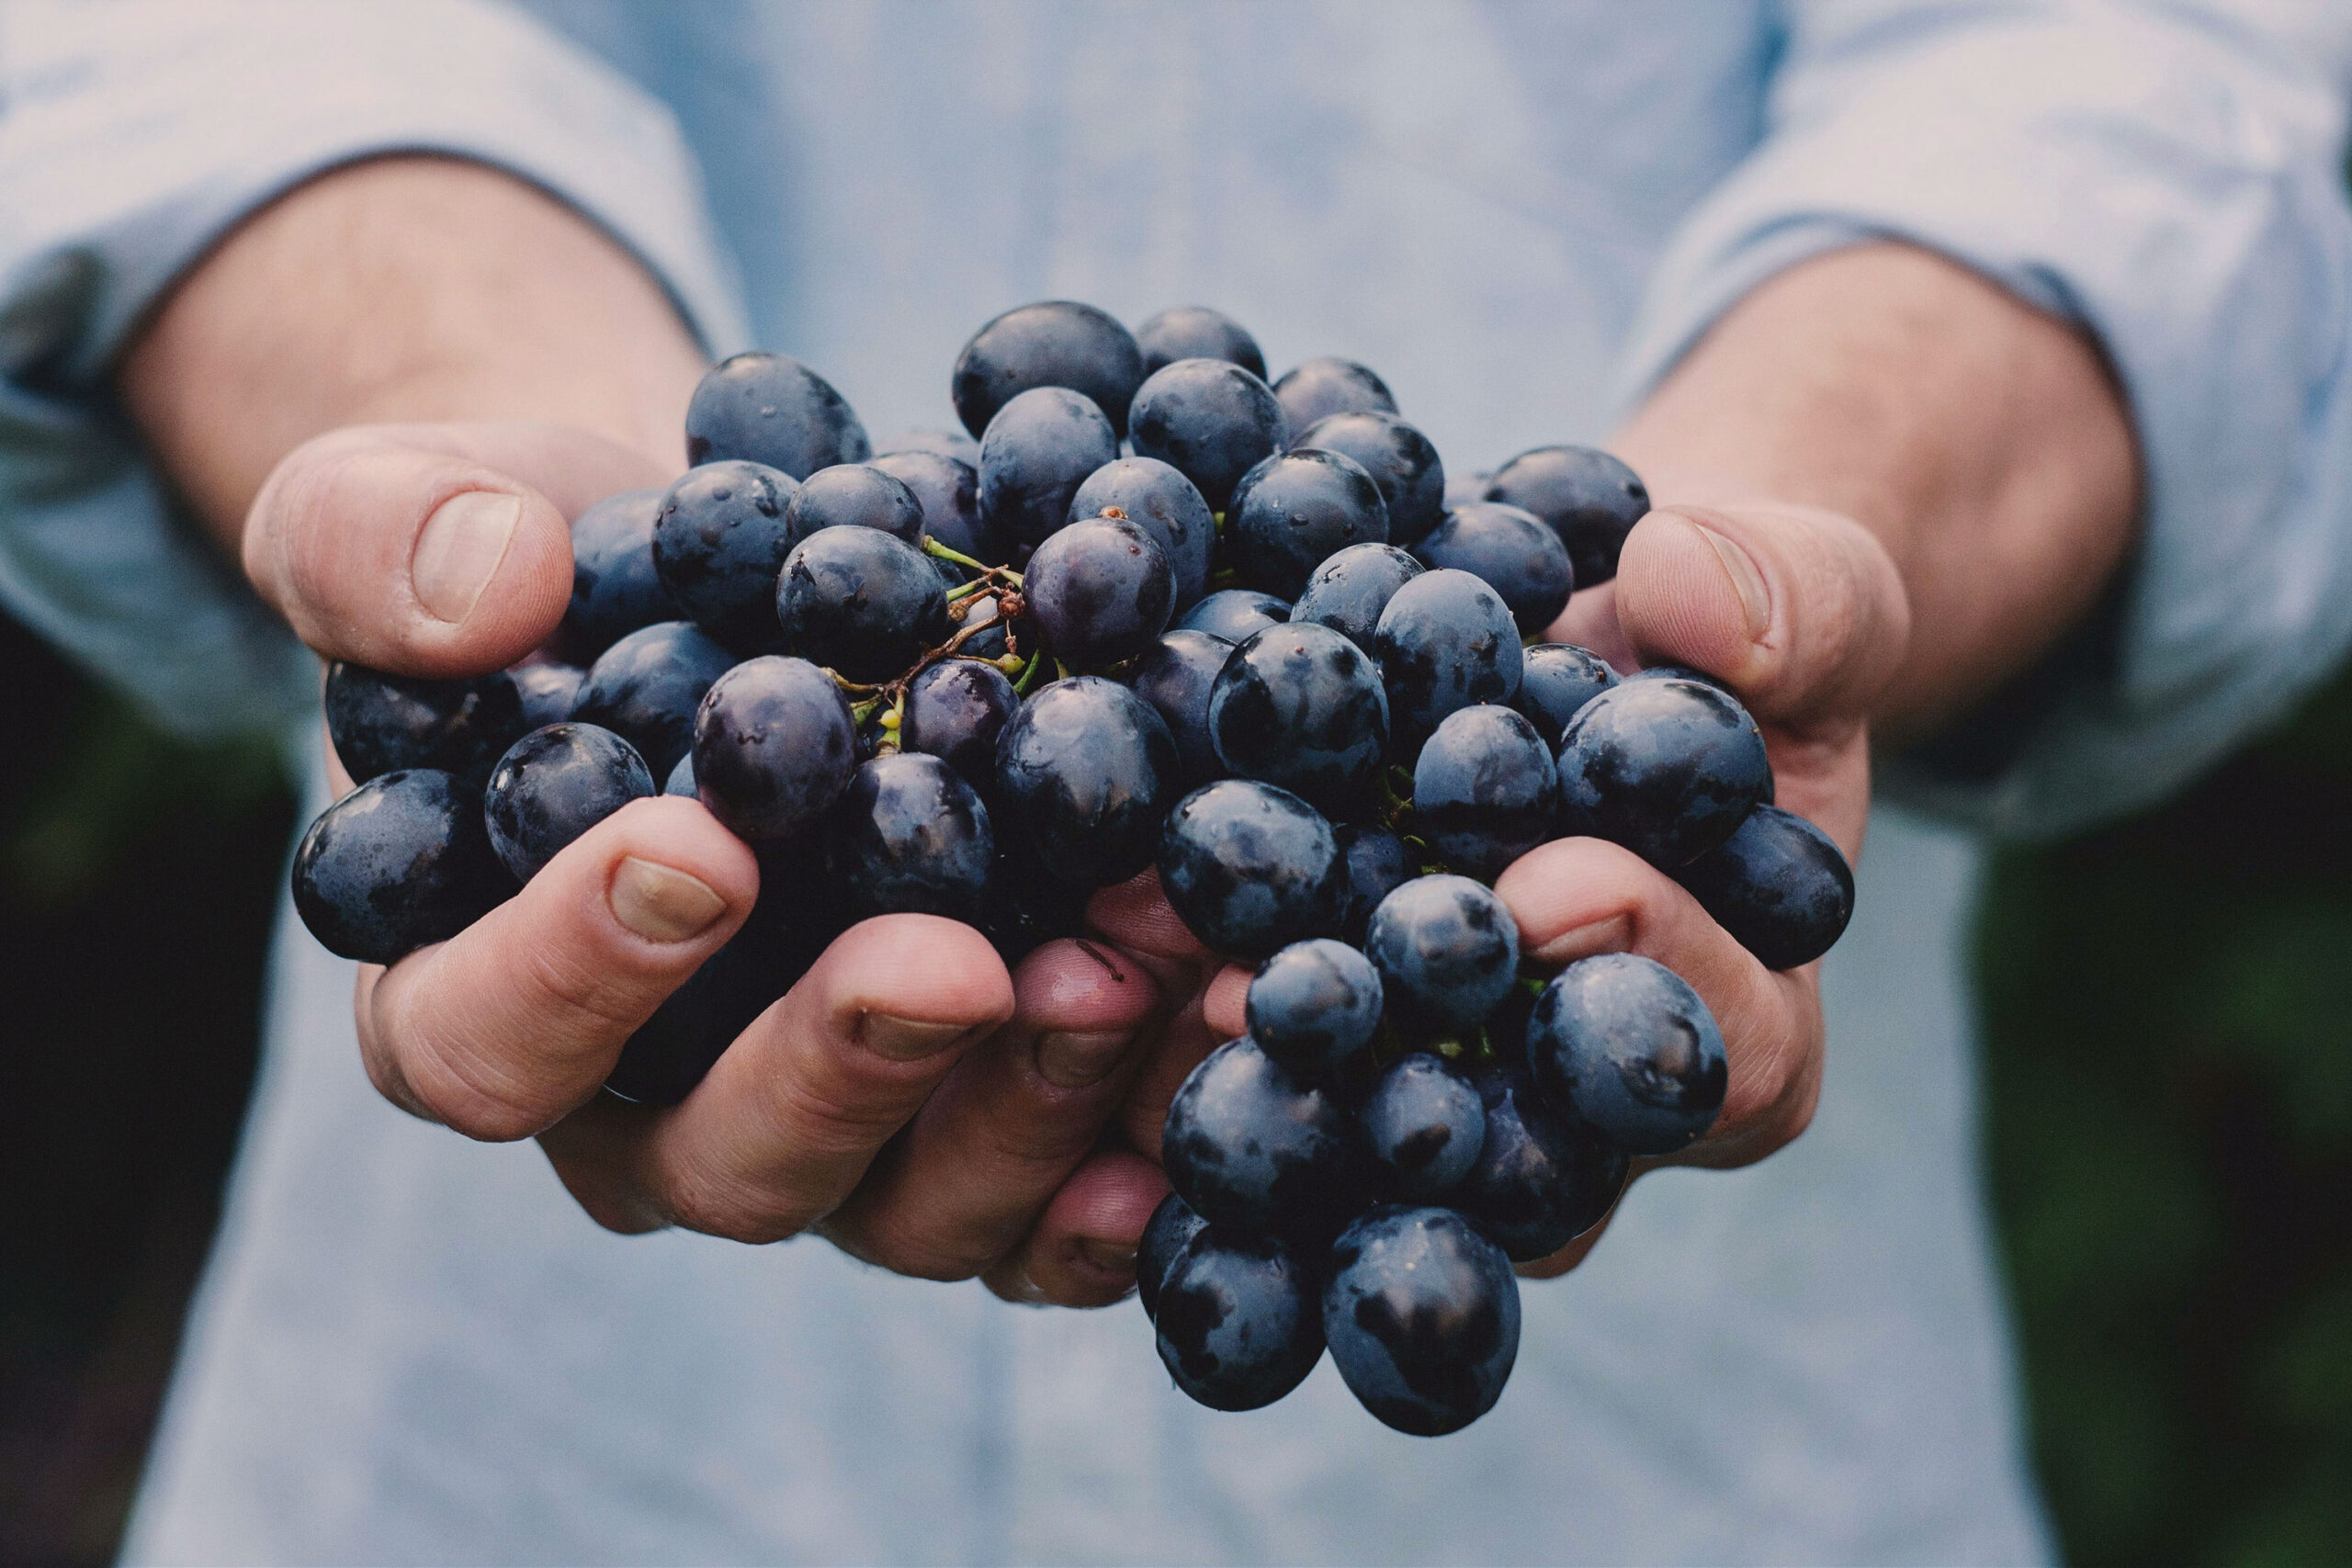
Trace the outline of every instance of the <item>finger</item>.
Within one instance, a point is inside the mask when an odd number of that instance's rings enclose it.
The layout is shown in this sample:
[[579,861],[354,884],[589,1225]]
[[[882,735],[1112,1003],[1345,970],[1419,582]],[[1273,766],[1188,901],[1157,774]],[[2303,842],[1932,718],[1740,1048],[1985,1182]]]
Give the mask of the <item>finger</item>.
[[1630,673],[1641,664],[1625,637],[1617,612],[1614,579],[1586,588],[1578,588],[1544,635],[1547,641],[1579,646],[1598,655],[1620,673]]
[[1116,1137],[1129,1148],[1156,1162],[1159,1157],[1166,1116],[1175,1095],[1194,1067],[1217,1045],[1232,1036],[1215,1032],[1204,1020],[1202,996],[1197,992],[1183,1002],[1150,1043],[1113,1124]]
[[1167,902],[1156,869],[1148,869],[1127,881],[1097,891],[1087,906],[1087,921],[1149,970],[1167,996],[1188,993],[1198,985],[1201,973],[1216,960]]
[[1604,1216],[1560,1250],[1539,1259],[1514,1265],[1514,1272],[1523,1279],[1546,1280],[1558,1278],[1578,1267],[1598,1245],[1606,1233],[1633,1182],[1651,1166],[1651,1161],[1635,1161],[1633,1172]]
[[1728,1067],[1725,1100],[1711,1132],[1673,1163],[1720,1166],[1748,1164],[1794,1138],[1808,1123],[1819,1093],[1823,1029],[1815,965],[1781,975],[1767,970],[1677,885],[1623,847],[1595,839],[1567,839],[1539,847],[1507,869],[1495,886],[1520,922],[1522,954],[1546,968],[1557,968],[1595,953],[1627,951],[1653,959],[1683,977],[1704,1001],[1723,1035]]
[[1759,720],[1802,730],[1817,726],[1838,731],[1858,726],[1871,701],[1898,670],[1909,635],[1909,607],[1896,567],[1883,545],[1862,526],[1834,513],[1795,508],[1684,506],[1650,513],[1628,536],[1614,584],[1617,613],[1626,638],[1645,664],[1686,663],[1728,682]]
[[770,1242],[797,1234],[834,1210],[860,1181],[880,1149],[915,1113],[971,1043],[1003,1025],[1015,1011],[1012,982],[987,940],[969,926],[938,917],[900,913],[865,920],[836,940],[804,977],[733,1043],[692,1095],[673,1110],[651,1113],[606,1101],[591,1105],[541,1139],[561,1175],[598,1217],[621,1211],[741,1241]]
[[1203,998],[1203,1011],[1208,1028],[1221,1039],[1232,1039],[1249,1032],[1246,1015],[1247,994],[1254,971],[1240,964],[1227,964],[1211,978]]
[[254,502],[242,538],[245,570],[258,591],[322,655],[402,673],[451,677],[498,669],[525,657],[555,629],[570,596],[571,563],[568,518],[604,493],[666,479],[650,458],[585,433],[531,425],[390,425],[343,430],[307,443],[279,463]]
[[1129,1152],[1107,1151],[1094,1155],[1064,1182],[1022,1246],[984,1276],[989,1289],[1007,1301],[1088,1308],[1121,1300],[1134,1287],[1136,1249],[1151,1214],[1170,1188],[1159,1167]]
[[971,1278],[1012,1249],[1089,1150],[1117,1107],[1159,1009],[1160,993],[1151,977],[1129,959],[1089,943],[1051,942],[1024,959],[1014,976],[1015,1013],[1009,1026],[969,1049],[823,1228],[826,1235],[855,1256],[898,1272],[936,1279]]
[[696,803],[673,796],[635,800],[565,848],[516,895],[455,938],[362,976],[357,1012],[362,1056],[379,1090],[405,1108],[479,1139],[514,1139],[539,1132],[596,1092],[629,1035],[738,929],[757,897],[758,869],[750,851]]

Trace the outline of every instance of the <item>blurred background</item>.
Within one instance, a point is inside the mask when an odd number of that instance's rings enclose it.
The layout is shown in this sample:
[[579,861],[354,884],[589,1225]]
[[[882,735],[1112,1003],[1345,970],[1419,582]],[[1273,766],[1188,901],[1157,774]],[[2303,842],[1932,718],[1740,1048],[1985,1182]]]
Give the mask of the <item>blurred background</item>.
[[[2288,1564],[2352,1562],[2352,679],[2341,676],[2300,715],[2165,811],[2064,845],[2006,852],[1994,863],[1977,933],[1986,1031],[1984,1138],[2021,1337],[2037,1463],[2065,1555],[2080,1563]],[[0,998],[7,1021],[0,1149],[0,1562],[98,1563],[111,1560],[210,1230],[252,1073],[264,945],[293,820],[291,797],[265,743],[197,750],[172,741],[12,624],[0,620],[10,744],[0,757]]]

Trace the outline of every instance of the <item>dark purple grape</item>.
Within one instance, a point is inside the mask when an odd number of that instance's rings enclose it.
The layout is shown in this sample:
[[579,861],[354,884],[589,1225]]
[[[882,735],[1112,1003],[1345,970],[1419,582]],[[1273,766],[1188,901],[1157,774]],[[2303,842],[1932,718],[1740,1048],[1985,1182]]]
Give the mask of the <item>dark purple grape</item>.
[[1180,610],[1198,601],[1206,591],[1216,533],[1213,513],[1193,482],[1170,465],[1149,457],[1122,457],[1090,475],[1073,495],[1069,517],[1071,524],[1114,511],[1150,533],[1167,558],[1175,580],[1175,604]]
[[1580,960],[1554,978],[1537,999],[1526,1029],[1527,1052],[1538,1089],[1554,1111],[1632,1154],[1657,1156],[1679,1151],[1705,1133],[1719,1113],[1727,1085],[1727,1065],[1720,1032],[1703,1002],[1684,979],[1649,958],[1618,952]]
[[1073,887],[1046,875],[1029,855],[1006,850],[1000,836],[999,850],[984,893],[981,917],[977,923],[1010,968],[1045,942],[1086,935],[1084,908],[1091,888]]
[[1199,1404],[1226,1412],[1257,1409],[1280,1400],[1302,1382],[1322,1356],[1323,1330],[1314,1273],[1278,1245],[1263,1240],[1228,1240],[1216,1229],[1205,1229],[1186,1243],[1170,1263],[1161,1285],[1156,1319],[1158,1350],[1178,1388]]
[[1397,413],[1396,404],[1385,382],[1366,367],[1340,357],[1320,356],[1303,361],[1273,384],[1273,391],[1292,430],[1304,431],[1328,417],[1348,412]]
[[1344,1224],[1356,1200],[1360,1176],[1349,1134],[1348,1118],[1329,1091],[1292,1076],[1245,1036],[1218,1046],[1192,1071],[1170,1101],[1160,1152],[1168,1178],[1183,1201],[1216,1230],[1234,1236],[1278,1235],[1299,1240],[1327,1239]]
[[950,604],[950,617],[957,637],[963,638],[955,644],[957,655],[970,659],[1000,660],[1010,655],[1009,623],[1002,618],[1001,600],[994,592],[979,592]]
[[[1676,680],[1690,681],[1716,689],[1736,703],[1739,702],[1738,694],[1728,682],[1712,674],[1690,666],[1679,664],[1659,664],[1642,668],[1622,678],[1625,682]],[[1776,791],[1775,782],[1768,769],[1760,804],[1775,804]]]
[[1046,301],[1018,307],[991,320],[963,347],[954,368],[950,394],[959,420],[986,445],[984,431],[998,413],[1022,393],[1039,389],[1066,389],[1083,395],[1097,406],[1116,434],[1124,434],[1129,404],[1144,377],[1139,349],[1124,325],[1093,306],[1069,301]]
[[662,586],[652,558],[652,537],[664,492],[657,488],[623,491],[595,502],[572,522],[571,535],[574,566],[572,591],[562,625],[560,643],[568,657],[590,661],[621,637],[650,624],[680,617],[682,611]]
[[1285,623],[1292,605],[1275,596],[1251,590],[1229,589],[1209,593],[1191,607],[1177,622],[1179,629],[1200,630],[1237,645],[1265,626]]
[[585,682],[586,671],[579,666],[553,661],[514,666],[507,671],[516,689],[521,706],[521,721],[526,731],[568,719]]
[[1180,628],[1167,633],[1130,666],[1124,678],[1130,688],[1150,704],[1167,724],[1176,746],[1182,782],[1187,789],[1218,777],[1222,771],[1208,728],[1208,709],[1214,682],[1233,650],[1233,645],[1205,632]]
[[636,1103],[666,1107],[681,1103],[702,1080],[732,1039],[720,1032],[717,1018],[718,959],[716,954],[666,998],[626,1043],[603,1087],[622,1099]]
[[1176,361],[1192,358],[1229,360],[1263,380],[1267,367],[1257,342],[1243,327],[1220,312],[1201,305],[1166,309],[1148,319],[1135,332],[1146,378]]
[[1047,685],[1026,701],[999,738],[996,795],[999,834],[1029,853],[1053,878],[1089,888],[1123,881],[1149,865],[1163,818],[1177,786],[1177,757],[1166,726],[1150,705],[1124,686],[1099,677],[1082,676]]
[[1400,1201],[1421,1202],[1438,1201],[1471,1170],[1485,1140],[1485,1113],[1477,1089],[1434,1055],[1415,1051],[1388,1067],[1367,1099],[1359,1118],[1368,1149],[1378,1168],[1380,1183]]
[[1330,556],[1315,570],[1291,610],[1291,620],[1328,626],[1370,652],[1379,617],[1396,591],[1426,570],[1408,552],[1391,544],[1367,543],[1350,547]]
[[387,773],[409,768],[453,772],[478,790],[501,754],[526,731],[523,696],[514,673],[502,670],[482,677],[435,680],[392,675],[343,660],[330,665],[324,690],[324,714],[336,755],[354,782],[362,784]]
[[[844,793],[858,764],[853,716],[831,675],[803,659],[766,656],[737,664],[710,686],[694,719],[693,759],[699,800],[738,836],[756,845],[786,840],[816,823]],[[873,530],[843,530],[887,539]]]
[[1391,542],[1410,547],[1439,525],[1445,513],[1445,473],[1436,447],[1417,429],[1388,413],[1347,412],[1319,420],[1293,439],[1290,450],[1318,449],[1338,453],[1360,464],[1376,482],[1388,511],[1388,537]]
[[1556,619],[1568,602],[1575,581],[1567,551],[1551,529],[1530,513],[1498,502],[1475,502],[1452,510],[1442,524],[1415,547],[1415,553],[1428,567],[1465,570],[1488,582],[1508,605],[1522,636],[1538,636]]
[[1248,960],[1262,960],[1293,942],[1338,933],[1346,913],[1350,883],[1331,825],[1307,803],[1287,791],[1254,781],[1227,779],[1204,786],[1185,796],[1169,816],[1158,855],[1163,894],[1188,929],[1214,952]]
[[1270,457],[1245,474],[1234,490],[1224,535],[1244,581],[1264,591],[1295,599],[1317,567],[1338,551],[1357,544],[1385,542],[1388,527],[1385,505],[1371,476],[1351,459],[1333,452],[1306,449]]
[[515,884],[494,855],[485,829],[481,792],[451,773],[431,769],[402,769],[379,775],[328,807],[307,829],[293,857],[292,891],[296,910],[312,935],[332,953],[367,963],[391,964],[417,948],[454,937],[514,891]]
[[1284,449],[1289,429],[1274,394],[1258,376],[1228,361],[1211,357],[1179,360],[1154,373],[1136,391],[1128,423],[1135,454],[1168,462],[1193,483],[1213,511],[1226,511],[1238,479],[1258,463]]
[[1342,942],[1325,938],[1294,942],[1267,958],[1252,978],[1246,997],[1246,1016],[1250,1036],[1267,1055],[1295,1076],[1309,1082],[1331,1082],[1346,1073],[1372,1045],[1382,1019],[1382,989],[1378,973],[1363,953]]
[[1335,1244],[1323,1302],[1324,1330],[1342,1379],[1370,1413],[1395,1430],[1431,1438],[1461,1430],[1483,1416],[1498,1400],[1514,1366],[1521,1325],[1518,1285],[1507,1257],[1459,1215],[1446,1209],[1381,1207],[1358,1219]]
[[1592,699],[1566,727],[1559,754],[1562,831],[1611,839],[1669,872],[1722,843],[1765,797],[1771,777],[1761,733],[1738,702],[1718,687],[1687,680],[1629,680]]
[[1283,786],[1328,812],[1340,812],[1374,795],[1389,734],[1386,704],[1379,670],[1355,644],[1325,626],[1291,624],[1264,628],[1246,640],[1227,658],[1213,686],[1206,719],[1216,754],[1227,773]]
[[978,459],[978,443],[977,437],[961,430],[919,427],[901,431],[888,440],[876,445],[875,457],[898,456],[912,453],[928,453],[953,459],[977,470]]
[[926,667],[908,684],[899,741],[910,750],[942,758],[977,789],[984,792],[994,788],[997,743],[1001,732],[1021,705],[1009,680],[993,665],[974,660],[951,657]]
[[834,669],[853,682],[876,682],[895,679],[950,636],[945,591],[928,557],[879,529],[840,525],[820,530],[792,548],[774,590],[775,613],[784,650]]
[[1026,390],[1004,405],[983,434],[978,492],[982,517],[990,529],[1032,548],[1068,523],[1072,498],[1085,479],[1118,456],[1118,438],[1100,410],[1085,397],[1057,386]]
[[1207,1224],[1171,1190],[1165,1196],[1150,1216],[1137,1246],[1136,1260],[1136,1294],[1148,1317],[1156,1320],[1159,1291],[1174,1260],[1182,1248],[1205,1229]]
[[1557,776],[1551,753],[1529,721],[1516,711],[1492,705],[1478,705],[1450,714],[1422,747],[1413,771],[1414,828],[1451,869],[1489,884],[1518,858],[1553,836],[1558,800]]
[[1013,556],[1014,542],[985,524],[978,506],[977,444],[970,462],[930,451],[909,451],[885,454],[873,459],[870,466],[899,480],[914,494],[922,510],[922,532],[949,548],[990,564],[1005,564]]
[[1072,667],[1095,670],[1135,657],[1153,646],[1166,628],[1173,606],[1174,582],[1166,557],[1149,532],[1125,518],[1097,517],[1069,524],[1041,543],[1024,568],[1022,598],[1053,655]]
[[785,512],[797,487],[795,480],[782,471],[748,461],[728,459],[689,469],[663,495],[652,541],[653,561],[666,592],[686,615],[719,642],[741,656],[774,650],[775,633],[773,607],[776,575],[789,550]]
[[1589,700],[1620,682],[1617,674],[1595,652],[1570,644],[1539,644],[1523,650],[1521,683],[1513,705],[1529,719],[1546,744],[1556,750],[1566,726]]
[[1691,666],[1668,663],[1644,667],[1622,678],[1629,682],[1666,680],[1685,680],[1713,687],[1736,698],[1737,694],[1729,684],[1716,676]]
[[1408,755],[1451,713],[1479,703],[1510,703],[1516,695],[1522,673],[1522,649],[1516,626],[1505,604],[1485,581],[1464,571],[1430,570],[1399,587],[1380,616],[1370,649],[1384,671],[1393,731]]
[[923,913],[978,922],[995,852],[988,812],[971,785],[943,760],[918,752],[899,752],[876,758],[860,766],[829,822],[825,843],[828,869],[854,919],[899,912]]
[[1855,893],[1852,871],[1836,843],[1810,821],[1770,805],[1759,804],[1723,844],[1697,858],[1673,874],[1714,919],[1770,969],[1788,970],[1820,958],[1840,937],[1851,916]]
[[1335,829],[1350,885],[1347,913],[1341,933],[1349,941],[1361,943],[1374,910],[1388,894],[1420,873],[1421,868],[1403,841],[1394,833],[1383,829],[1343,824]]
[[690,750],[686,754],[681,756],[667,776],[662,792],[666,795],[698,799],[698,789],[694,773],[692,754]]
[[1483,498],[1516,506],[1533,513],[1555,530],[1569,552],[1577,583],[1589,587],[1614,578],[1624,536],[1651,507],[1647,490],[1631,468],[1605,452],[1575,446],[1551,446],[1522,452],[1496,472]]
[[919,546],[925,531],[924,504],[912,489],[894,475],[872,463],[838,464],[811,473],[790,496],[784,513],[787,548],[827,526],[865,526],[877,529],[913,546]]
[[1493,478],[1491,471],[1469,474],[1449,474],[1442,503],[1445,509],[1450,510],[1459,505],[1487,499],[1486,491]]
[[517,881],[527,882],[562,849],[624,806],[656,794],[654,780],[636,750],[615,733],[591,724],[558,723],[534,731],[516,742],[494,767],[485,792],[485,818],[492,847]]
[[761,852],[763,897],[741,930],[628,1039],[604,1086],[623,1099],[655,1106],[676,1105],[691,1093],[734,1040],[808,970],[843,924],[836,908],[809,896],[820,881],[813,869],[775,851]]
[[1377,906],[1368,925],[1363,950],[1381,974],[1389,1016],[1406,1025],[1440,1036],[1458,1036],[1476,1030],[1513,988],[1519,958],[1519,931],[1510,910],[1491,889],[1461,875],[1421,875],[1400,886]]
[[592,665],[571,718],[612,730],[637,749],[650,771],[663,777],[691,748],[696,709],[712,683],[735,663],[734,657],[692,623],[682,620],[655,624],[622,637]]
[[739,459],[765,465],[797,479],[833,464],[864,462],[871,446],[862,423],[833,387],[797,361],[782,355],[754,352],[735,355],[705,374],[691,397],[685,422],[688,462],[696,465]]
[[1604,1218],[1625,1184],[1629,1165],[1626,1154],[1598,1134],[1568,1123],[1540,1102],[1523,1064],[1505,1064],[1476,1075],[1487,1130],[1476,1164],[1448,1194],[1447,1201],[1498,1245],[1513,1262],[1531,1262],[1555,1254]]

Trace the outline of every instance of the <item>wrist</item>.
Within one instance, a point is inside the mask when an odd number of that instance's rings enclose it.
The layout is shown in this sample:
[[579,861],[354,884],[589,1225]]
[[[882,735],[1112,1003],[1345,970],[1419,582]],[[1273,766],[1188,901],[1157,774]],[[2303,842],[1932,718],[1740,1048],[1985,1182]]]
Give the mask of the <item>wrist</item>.
[[2095,347],[2076,333],[1948,260],[1891,242],[1831,253],[1777,276],[1736,306],[1696,345],[1617,435],[1611,446],[1645,475],[1660,503],[1768,499],[1833,510],[1868,527],[1892,555],[1917,615],[1917,634],[1871,712],[1896,736],[1933,727],[2030,662],[2089,606],[2128,547],[2138,507],[2137,454],[2122,402]]
[[167,474],[232,549],[247,508],[275,464],[303,441],[346,424],[494,420],[571,425],[626,446],[672,472],[684,461],[677,414],[703,366],[700,351],[660,286],[626,253],[574,211],[513,177],[482,166],[437,158],[402,157],[352,165],[315,179],[251,217],[175,288],[125,358],[119,379],[124,400]]

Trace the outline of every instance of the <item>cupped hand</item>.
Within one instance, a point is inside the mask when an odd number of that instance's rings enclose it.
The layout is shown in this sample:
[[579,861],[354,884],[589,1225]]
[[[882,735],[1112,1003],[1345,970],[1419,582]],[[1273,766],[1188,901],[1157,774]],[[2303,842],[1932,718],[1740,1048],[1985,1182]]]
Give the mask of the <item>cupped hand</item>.
[[[1870,802],[1869,705],[1902,663],[1910,619],[1902,581],[1885,548],[1860,525],[1836,513],[1762,501],[1663,505],[1629,535],[1616,580],[1575,595],[1549,637],[1594,649],[1623,669],[1674,662],[1707,671],[1736,690],[1762,728],[1774,770],[1777,803],[1824,828],[1851,860],[1859,855]],[[1766,969],[1670,878],[1625,849],[1599,839],[1567,838],[1541,846],[1508,869],[1495,886],[1519,919],[1523,953],[1550,970],[1603,952],[1634,952],[1672,968],[1698,990],[1722,1030],[1730,1071],[1724,1104],[1710,1133],[1668,1159],[1636,1161],[1636,1172],[1663,1164],[1734,1168],[1763,1158],[1804,1132],[1819,1096],[1826,1044],[1816,964],[1780,974]],[[1230,964],[1216,972],[1141,1071],[1119,1124],[1131,1148],[1156,1158],[1167,1105],[1191,1067],[1216,1043],[1241,1033],[1249,969]],[[1131,1247],[1165,1181],[1148,1187],[1107,1155],[1074,1174],[1055,1203],[1115,1212]],[[1153,889],[1131,893],[1108,922],[1128,942],[1150,942],[1199,961]],[[1605,1221],[1557,1255],[1522,1267],[1521,1273],[1550,1277],[1573,1267],[1600,1238]]]
[[[1099,943],[1050,942],[1010,972],[978,931],[932,916],[889,915],[855,925],[733,1043],[699,1088],[675,1108],[633,1106],[600,1091],[626,1040],[743,924],[760,893],[755,857],[695,801],[663,797],[636,801],[566,847],[514,897],[452,940],[360,973],[355,998],[358,1033],[370,1079],[396,1105],[479,1139],[537,1137],[570,1191],[599,1224],[626,1232],[674,1224],[754,1243],[816,1229],[862,1259],[934,1279],[989,1274],[1001,1290],[1030,1299],[1085,1303],[1118,1293],[1126,1207],[1158,1178],[1141,1160],[1094,1179],[1109,1201],[1056,1199],[1128,1092],[1163,1024],[1161,999],[1198,989],[1188,965]],[[447,677],[487,672],[527,657],[556,630],[571,588],[569,519],[605,494],[673,477],[645,454],[566,427],[481,423],[356,427],[311,440],[279,463],[252,505],[241,540],[253,584],[319,654],[410,675]]]

